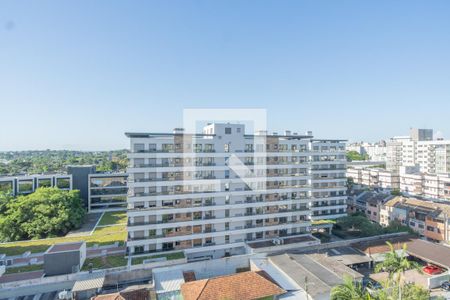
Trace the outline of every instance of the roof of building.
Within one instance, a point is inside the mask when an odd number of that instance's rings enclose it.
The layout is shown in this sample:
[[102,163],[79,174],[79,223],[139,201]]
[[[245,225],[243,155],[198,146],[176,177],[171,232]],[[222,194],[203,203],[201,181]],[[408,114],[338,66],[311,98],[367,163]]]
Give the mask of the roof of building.
[[260,270],[265,272],[283,289],[287,291],[294,291],[301,290],[301,288],[296,282],[274,265],[274,263],[270,261],[269,257],[255,257],[250,259],[251,265],[252,270]]
[[162,293],[174,291],[178,291],[182,288],[181,287],[185,282],[183,274],[184,273],[180,270],[170,270],[172,271],[168,271],[158,272],[154,274],[155,287],[156,293]]
[[185,300],[219,299],[240,300],[246,300],[257,299],[271,296],[284,294],[286,291],[281,288],[270,280],[267,279],[267,275],[262,271],[255,272],[249,271],[230,275],[222,276],[214,278],[194,281],[183,284],[181,288],[182,295]]
[[351,247],[337,247],[328,249],[327,249],[324,255],[329,258],[330,258],[347,266],[352,265],[370,262],[371,260],[366,254]]
[[404,242],[405,243],[417,239],[417,238],[411,235],[406,234],[401,236],[396,237],[384,238],[364,242],[360,242],[352,244],[351,246],[360,250],[369,255],[374,254],[388,252],[390,249],[386,242],[389,241],[394,247],[394,249],[401,249]]
[[105,280],[105,272],[98,272],[96,273],[88,274],[87,276],[82,279],[77,280],[74,285],[72,289],[72,292],[77,292],[96,289],[102,288]]
[[388,194],[372,192],[367,192],[356,199],[359,202],[364,202],[377,205],[377,204],[381,204],[386,202],[389,199],[393,197],[392,195]]
[[142,289],[132,290],[128,290],[115,293],[100,295],[94,297],[90,299],[94,300],[150,300],[150,296],[148,290],[144,288]]
[[406,243],[407,245],[407,250],[406,250],[409,254],[419,258],[426,261],[448,268],[450,268],[450,248],[442,245],[422,240],[416,239]]
[[183,273],[184,281],[187,282],[194,281],[196,280],[196,276],[194,271],[184,271]]
[[[319,265],[318,267],[309,265],[304,266],[303,264],[298,262],[291,256],[284,254],[283,255],[273,256],[269,258],[274,264],[298,284],[302,289],[307,291],[315,299],[327,299],[331,290],[332,285],[340,284],[341,282],[338,277]],[[326,276],[319,276],[322,274],[328,274],[331,278],[331,282],[324,278]]]
[[[402,249],[404,243],[406,243],[406,252],[410,255],[417,257],[425,261],[445,267],[450,269],[450,248],[442,245],[418,239],[409,235],[405,235],[405,236],[389,239],[396,251]],[[386,239],[381,239],[379,240],[354,244],[352,245],[369,255],[373,255],[390,251],[389,247],[386,243]]]
[[385,203],[385,206],[391,207],[404,208],[409,208],[426,211],[431,212],[435,212],[434,216],[442,213],[450,215],[450,205],[444,203],[440,203],[427,200],[422,200],[415,198],[411,198],[402,196],[398,196],[390,200]]
[[324,254],[284,254],[282,255],[270,256],[269,259],[276,267],[280,269],[293,280],[303,289],[308,291],[312,298],[317,299],[329,299],[329,294],[332,287],[342,283],[342,278],[344,275],[348,275],[353,278],[359,279],[364,276],[348,267],[343,263],[338,261],[338,259],[330,257]]
[[80,250],[85,243],[86,242],[68,242],[70,243],[65,243],[55,244],[50,247],[47,251],[47,253],[53,253],[60,252],[73,251]]

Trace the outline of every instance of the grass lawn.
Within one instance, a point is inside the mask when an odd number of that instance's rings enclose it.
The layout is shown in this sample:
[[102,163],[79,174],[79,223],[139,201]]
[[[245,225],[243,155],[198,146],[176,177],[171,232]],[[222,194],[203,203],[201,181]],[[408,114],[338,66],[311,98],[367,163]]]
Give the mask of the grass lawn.
[[167,260],[181,259],[185,257],[183,252],[175,252],[173,253],[163,254],[147,256],[138,257],[132,258],[132,265],[142,264],[144,260],[155,258],[166,257]]
[[35,271],[44,269],[42,264],[38,264],[36,265],[31,265],[16,267],[7,268],[5,274],[11,274],[18,273]]
[[105,245],[113,244],[114,242],[118,242],[122,245],[124,245],[127,234],[126,229],[126,225],[116,225],[112,226],[97,228],[91,236],[68,237],[63,237],[38,240],[21,241],[17,242],[0,244],[0,253],[3,253],[7,255],[18,255],[30,250],[33,253],[44,252],[53,244],[58,243],[82,241],[86,241],[88,247],[94,245],[94,244]]
[[126,211],[118,211],[116,212],[105,212],[102,217],[98,224],[98,226],[118,225],[127,223],[127,216]]
[[113,256],[108,256],[92,258],[87,258],[84,263],[82,270],[83,271],[88,271],[89,269],[89,264],[92,263],[93,270],[94,269],[102,269],[118,267],[125,266],[127,265],[127,259],[122,255],[115,255]]

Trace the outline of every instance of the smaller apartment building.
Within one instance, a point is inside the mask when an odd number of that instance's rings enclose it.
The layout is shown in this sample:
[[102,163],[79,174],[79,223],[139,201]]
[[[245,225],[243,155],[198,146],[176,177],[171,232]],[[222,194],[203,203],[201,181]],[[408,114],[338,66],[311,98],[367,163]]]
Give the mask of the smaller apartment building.
[[14,176],[0,177],[0,192],[10,193],[14,196],[21,195],[26,195],[34,192],[37,188],[42,187],[56,187],[60,189],[67,190],[72,190],[72,176],[69,174],[40,174],[38,175],[24,175]]
[[378,188],[384,190],[392,190],[399,189],[399,175],[393,172],[387,171],[383,169],[375,168],[348,168],[346,173],[347,177],[352,179],[355,184],[359,184],[374,188]]
[[398,190],[407,195],[425,197],[423,198],[450,200],[450,174],[429,174],[420,172],[416,167],[407,169],[401,168],[399,173],[391,171],[387,171],[382,169],[364,168],[358,168],[348,168],[346,173],[347,177],[352,179],[354,183],[366,186],[375,189],[380,189],[386,191]]
[[124,173],[96,173],[88,175],[88,212],[111,211],[119,211],[127,209],[127,194],[128,190],[127,185],[127,181],[128,175]]
[[56,187],[63,190],[70,190],[75,189],[80,191],[80,195],[88,212],[118,211],[127,209],[127,181],[128,175],[125,173],[96,173],[95,166],[71,166],[72,169],[85,170],[84,172],[75,172],[72,174],[48,174],[26,175],[0,177],[0,192],[10,193],[14,196],[25,195],[35,192],[39,187]]
[[365,214],[372,222],[376,223],[380,223],[380,212],[385,202],[394,197],[389,194],[379,193],[367,191],[360,190],[355,192],[354,194],[349,194],[347,205],[348,213],[353,213],[360,212]]
[[388,226],[393,221],[397,221],[404,225],[408,226],[416,232],[427,239],[439,242],[444,241],[448,242],[450,240],[449,231],[450,230],[449,223],[450,206],[446,204],[398,196],[391,200],[387,201],[380,211],[380,224],[383,226]]
[[413,174],[402,173],[400,177],[400,191],[404,192],[410,195],[422,195],[424,191],[423,186],[423,176],[420,174],[415,173]]

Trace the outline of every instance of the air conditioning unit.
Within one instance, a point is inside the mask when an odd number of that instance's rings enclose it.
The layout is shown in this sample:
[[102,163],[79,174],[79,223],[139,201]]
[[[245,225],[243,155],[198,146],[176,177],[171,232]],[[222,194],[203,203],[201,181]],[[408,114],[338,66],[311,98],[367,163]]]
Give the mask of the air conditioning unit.
[[274,239],[273,238],[272,243],[276,245],[281,245],[282,243],[283,242],[279,239]]

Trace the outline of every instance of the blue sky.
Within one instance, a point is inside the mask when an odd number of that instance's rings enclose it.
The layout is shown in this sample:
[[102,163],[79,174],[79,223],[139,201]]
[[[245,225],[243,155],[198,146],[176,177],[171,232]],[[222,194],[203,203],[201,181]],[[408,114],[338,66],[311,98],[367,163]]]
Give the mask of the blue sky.
[[69,149],[92,150],[124,148],[128,146],[124,131],[165,131],[181,125],[183,108],[266,108],[268,113],[268,127],[274,131],[288,129],[300,132],[311,129],[317,137],[374,140],[407,133],[409,127],[435,128],[450,138],[450,1],[186,1],[14,1],[2,0],[0,7],[0,150],[47,149]]

